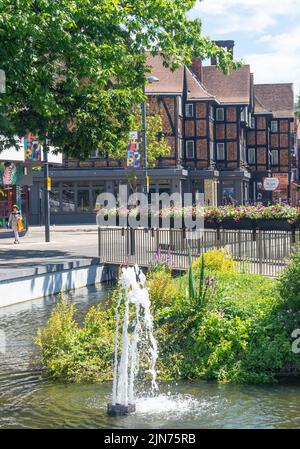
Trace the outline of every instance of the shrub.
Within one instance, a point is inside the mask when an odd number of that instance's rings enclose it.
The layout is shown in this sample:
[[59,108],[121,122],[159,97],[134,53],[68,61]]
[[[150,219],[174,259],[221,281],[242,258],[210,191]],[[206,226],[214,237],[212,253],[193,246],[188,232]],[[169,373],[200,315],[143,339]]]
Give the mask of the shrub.
[[172,274],[168,268],[162,267],[157,271],[153,271],[149,274],[148,279],[147,286],[149,290],[152,306],[154,310],[160,310],[171,305],[179,293],[173,281]]
[[[233,259],[231,253],[225,248],[219,249],[215,248],[205,253],[204,254],[204,259],[205,267],[208,271],[215,272],[234,272],[237,267],[237,263]],[[201,266],[201,256],[193,264],[193,269],[199,269]]]
[[[159,355],[157,367],[159,378],[164,380],[195,379],[214,379],[220,382],[261,383],[274,382],[277,375],[288,369],[296,372],[300,367],[300,357],[291,351],[291,331],[300,325],[299,303],[300,257],[298,253],[293,256],[291,263],[279,281],[256,275],[238,273],[226,265],[224,270],[222,261],[231,260],[223,253],[219,256],[219,250],[209,251],[208,263],[210,270],[216,272],[217,283],[211,286],[212,275],[204,273],[208,267],[203,263],[180,278],[172,278],[170,271],[165,267],[148,274],[148,282],[153,308],[155,335],[158,341]],[[111,307],[105,311],[101,310],[101,306],[91,308],[81,327],[74,319],[74,307],[68,302],[63,302],[57,305],[43,331],[39,331],[37,341],[42,349],[43,362],[53,377],[74,382],[111,380],[113,368],[113,351],[115,327],[115,308],[118,289],[114,293]],[[194,291],[194,298],[191,297],[190,291]],[[207,261],[207,253],[203,259]]]
[[291,256],[291,260],[280,279],[280,292],[285,304],[286,308],[292,310],[296,312],[300,312],[300,248]]
[[112,379],[113,354],[115,323],[113,307],[105,311],[101,310],[102,306],[92,307],[87,314],[81,327],[74,319],[75,307],[68,301],[61,301],[54,309],[46,326],[43,330],[39,329],[36,340],[37,345],[42,349],[42,364],[47,367],[50,374],[54,378],[71,382],[79,382],[106,381]]

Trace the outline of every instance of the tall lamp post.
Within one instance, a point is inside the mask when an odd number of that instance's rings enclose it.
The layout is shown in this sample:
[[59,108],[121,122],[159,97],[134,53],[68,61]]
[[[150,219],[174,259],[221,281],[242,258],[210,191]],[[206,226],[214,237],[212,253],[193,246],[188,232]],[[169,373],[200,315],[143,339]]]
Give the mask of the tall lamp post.
[[45,229],[45,242],[50,242],[50,212],[49,191],[49,173],[48,152],[48,140],[46,137],[45,140],[43,147],[43,151],[44,179],[44,213],[45,221],[44,219]]
[[[145,179],[144,192],[148,194],[149,192],[149,187],[148,168],[148,164],[147,143],[147,134],[146,113],[146,98],[142,103],[141,107],[142,111],[142,127],[143,145],[144,157]],[[158,78],[154,76],[150,76],[145,79],[151,84],[154,83],[159,82],[159,78]],[[145,96],[145,85],[143,85],[143,93]]]

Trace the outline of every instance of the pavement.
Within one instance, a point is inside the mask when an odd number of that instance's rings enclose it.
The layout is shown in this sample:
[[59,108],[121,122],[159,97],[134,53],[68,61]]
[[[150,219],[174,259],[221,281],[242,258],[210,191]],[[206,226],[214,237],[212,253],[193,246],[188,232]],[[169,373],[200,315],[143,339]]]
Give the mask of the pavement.
[[51,242],[45,243],[44,231],[44,227],[31,227],[27,234],[20,239],[20,244],[16,246],[13,242],[13,238],[0,238],[0,280],[9,279],[16,277],[22,272],[22,276],[31,275],[33,271],[35,274],[51,269],[52,265],[62,264],[71,266],[72,265],[81,263],[88,259],[93,261],[98,259],[98,250],[97,246],[98,242],[97,229],[97,225],[75,225],[71,226],[56,226],[51,227]]

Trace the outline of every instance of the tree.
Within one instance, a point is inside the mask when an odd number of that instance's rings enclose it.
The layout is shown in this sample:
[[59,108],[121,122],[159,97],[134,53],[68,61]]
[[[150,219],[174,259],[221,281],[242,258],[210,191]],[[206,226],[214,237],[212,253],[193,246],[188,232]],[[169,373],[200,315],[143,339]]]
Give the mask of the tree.
[[0,0],[0,68],[6,72],[6,94],[0,95],[0,134],[6,138],[0,144],[0,148],[17,143],[15,136],[24,136],[30,131],[42,141],[47,138],[67,155],[77,158],[87,158],[92,151],[99,150],[115,157],[121,157],[125,149],[129,131],[134,120],[133,108],[143,100],[142,88],[147,70],[145,51],[150,51],[151,55],[161,54],[166,65],[174,69],[180,64],[189,64],[191,57],[208,57],[215,54],[221,68],[226,72],[236,67],[230,54],[202,36],[200,20],[191,20],[186,16],[196,0]]

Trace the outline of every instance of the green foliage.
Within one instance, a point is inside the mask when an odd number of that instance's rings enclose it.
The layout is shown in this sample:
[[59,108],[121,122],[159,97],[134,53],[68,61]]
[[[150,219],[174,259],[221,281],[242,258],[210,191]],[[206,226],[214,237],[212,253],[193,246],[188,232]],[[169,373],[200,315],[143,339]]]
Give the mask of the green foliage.
[[190,20],[187,13],[194,5],[196,0],[152,0],[145,2],[137,0],[103,0],[99,1],[85,0],[19,0],[1,0],[0,5],[0,63],[7,76],[6,94],[0,95],[0,135],[6,136],[6,145],[15,144],[14,135],[24,136],[29,130],[37,136],[42,143],[46,137],[67,155],[85,159],[98,148],[105,154],[122,157],[132,123],[133,105],[138,104],[144,99],[142,88],[148,68],[146,64],[146,50],[153,54],[162,54],[165,63],[175,70],[181,63],[188,65],[192,56],[204,58],[216,55],[220,67],[225,73],[237,66],[232,60],[232,55],[201,35],[202,27],[199,19]]
[[68,301],[62,301],[55,308],[46,326],[43,330],[38,330],[36,342],[42,350],[42,361],[54,378],[70,382],[80,382],[103,381],[111,379],[112,375],[114,343],[115,320],[113,307],[105,311],[101,310],[101,306],[91,307],[85,318],[82,327],[74,320],[74,306]]
[[282,296],[285,300],[285,304],[287,309],[293,310],[295,312],[300,312],[300,248],[291,256],[291,260],[287,268],[284,272],[280,280],[280,291]]
[[[158,158],[169,155],[171,151],[171,148],[166,139],[163,132],[163,127],[162,118],[160,114],[153,114],[147,113],[147,158],[149,167],[154,167],[156,162]],[[140,106],[134,110],[133,116],[133,120],[131,128],[134,130],[142,130],[142,118]],[[125,152],[123,158],[126,156]]]
[[210,272],[233,272],[237,269],[237,264],[234,260],[230,252],[225,248],[218,248],[220,249],[215,248],[205,253],[196,260],[193,264],[194,269],[198,269],[202,265],[203,261],[202,262],[202,257],[204,257],[204,261],[206,269]]
[[[164,380],[191,379],[209,379],[221,382],[252,383],[262,383],[275,382],[278,376],[288,371],[300,372],[300,357],[291,350],[291,331],[299,327],[300,317],[298,304],[300,259],[297,252],[280,281],[258,275],[242,274],[233,270],[217,271],[217,281],[212,285],[211,274],[205,264],[205,255],[201,260],[202,265],[181,277],[173,278],[170,271],[166,268],[151,272],[148,276],[148,282],[155,320],[155,331],[159,349],[159,357],[157,365],[159,378]],[[74,321],[74,308],[68,303],[62,303],[57,306],[43,332],[39,331],[38,342],[43,351],[43,362],[54,377],[71,381],[94,380],[110,380],[112,376],[113,344],[115,324],[114,309],[115,299],[111,308],[104,312],[96,307],[91,309],[81,327]],[[189,294],[192,275],[194,286],[194,301]]]

